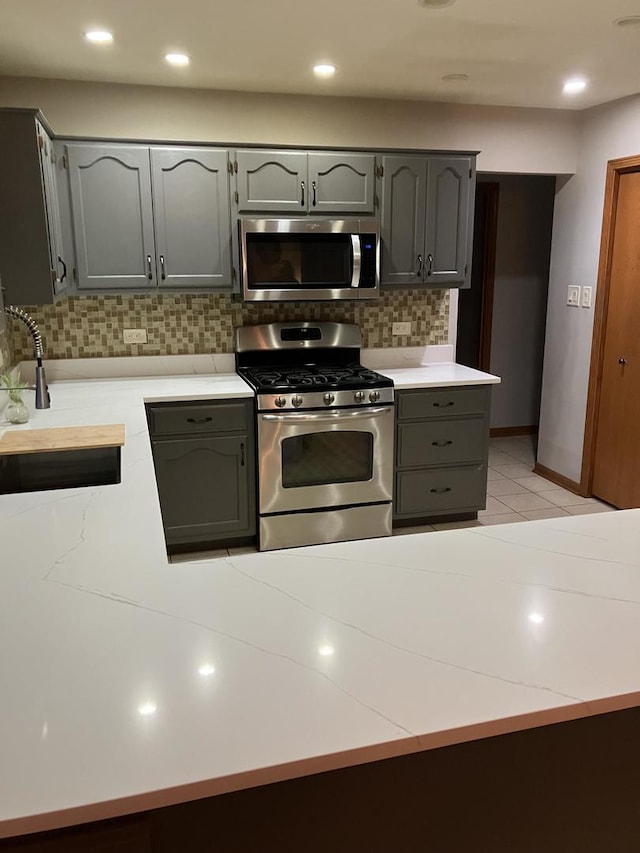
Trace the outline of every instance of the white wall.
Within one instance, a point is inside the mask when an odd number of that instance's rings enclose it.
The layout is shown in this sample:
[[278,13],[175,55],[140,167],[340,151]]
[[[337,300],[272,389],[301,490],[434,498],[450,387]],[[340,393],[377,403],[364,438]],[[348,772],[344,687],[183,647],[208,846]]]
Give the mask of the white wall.
[[580,113],[571,111],[474,106],[412,101],[274,95],[23,78],[0,77],[0,106],[40,107],[57,135],[197,142],[289,144],[378,148],[410,148],[481,151],[477,167],[483,171],[552,174],[572,174],[575,170]]
[[552,230],[554,195],[554,179],[550,177],[509,175],[482,179],[498,180],[499,198],[494,297],[490,362],[490,371],[500,376],[502,381],[492,392],[491,427],[537,426],[539,415],[551,236]]
[[582,115],[582,127],[579,144],[577,174],[566,182],[558,180],[552,246],[538,462],[576,481],[580,481],[593,324],[593,309],[566,307],[567,285],[574,284],[596,288],[607,162],[612,159],[640,154],[640,95],[589,110]]

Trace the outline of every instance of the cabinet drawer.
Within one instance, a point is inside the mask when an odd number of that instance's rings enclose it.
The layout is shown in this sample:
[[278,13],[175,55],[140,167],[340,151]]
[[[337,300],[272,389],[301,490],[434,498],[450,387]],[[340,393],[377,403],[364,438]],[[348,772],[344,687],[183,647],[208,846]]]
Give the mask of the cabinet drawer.
[[483,461],[486,455],[487,425],[485,418],[466,418],[458,420],[439,420],[398,424],[397,447],[397,466],[402,467],[414,467],[428,465],[444,465]]
[[398,472],[396,476],[396,489],[395,516],[426,516],[459,511],[473,511],[485,506],[486,482],[486,466],[473,466]]
[[148,410],[150,431],[152,436],[247,431],[248,404],[244,402],[194,403],[187,404],[149,405]]
[[397,409],[399,420],[421,419],[473,414],[483,414],[488,411],[489,401],[489,389],[485,386],[474,387],[462,386],[463,387],[428,389],[413,391],[404,391],[399,393]]

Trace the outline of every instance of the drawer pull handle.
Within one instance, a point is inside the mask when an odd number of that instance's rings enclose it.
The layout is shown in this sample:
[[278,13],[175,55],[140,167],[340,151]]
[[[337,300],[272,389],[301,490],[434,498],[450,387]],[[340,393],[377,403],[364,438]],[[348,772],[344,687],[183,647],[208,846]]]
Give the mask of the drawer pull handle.
[[444,440],[442,441],[434,441],[433,440],[432,445],[436,447],[443,447],[448,446],[453,444],[453,440]]
[[196,424],[207,423],[212,421],[214,419],[210,416],[206,417],[196,418],[191,417],[187,418],[187,422]]
[[434,402],[433,405],[435,407],[440,407],[445,408],[450,407],[455,405],[454,401],[450,401],[445,403],[438,402]]
[[433,488],[430,490],[432,494],[443,494],[451,491],[451,487],[445,487],[443,488]]
[[241,453],[241,457],[240,461],[241,467],[245,467],[245,447],[244,443],[241,443],[240,448]]

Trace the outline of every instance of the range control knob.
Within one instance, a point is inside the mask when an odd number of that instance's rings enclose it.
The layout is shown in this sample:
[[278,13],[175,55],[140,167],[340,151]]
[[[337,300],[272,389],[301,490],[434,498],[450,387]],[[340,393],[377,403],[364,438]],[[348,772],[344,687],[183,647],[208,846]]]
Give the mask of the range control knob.
[[358,391],[354,392],[354,400],[359,403],[363,402],[365,397],[365,395],[363,391]]
[[380,392],[376,390],[372,390],[369,395],[369,399],[371,402],[375,402],[379,401],[380,397]]
[[280,408],[284,407],[286,404],[286,398],[285,398],[281,396],[277,396],[275,400],[275,405]]
[[293,406],[297,408],[301,406],[303,402],[303,398],[299,395],[294,395],[291,401]]
[[330,393],[325,393],[323,398],[326,405],[330,405],[335,402],[335,398],[334,394]]

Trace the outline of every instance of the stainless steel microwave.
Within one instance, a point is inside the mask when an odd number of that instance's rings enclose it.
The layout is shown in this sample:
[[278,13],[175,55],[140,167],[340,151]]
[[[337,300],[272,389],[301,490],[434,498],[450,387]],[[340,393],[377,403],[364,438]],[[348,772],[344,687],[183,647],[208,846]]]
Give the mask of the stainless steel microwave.
[[333,219],[283,218],[279,219],[241,219],[239,223],[241,260],[242,292],[244,301],[304,301],[377,299],[380,292],[380,247],[379,224],[376,219]]

